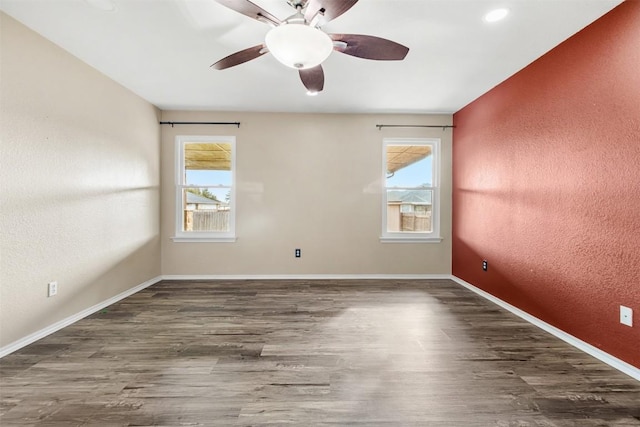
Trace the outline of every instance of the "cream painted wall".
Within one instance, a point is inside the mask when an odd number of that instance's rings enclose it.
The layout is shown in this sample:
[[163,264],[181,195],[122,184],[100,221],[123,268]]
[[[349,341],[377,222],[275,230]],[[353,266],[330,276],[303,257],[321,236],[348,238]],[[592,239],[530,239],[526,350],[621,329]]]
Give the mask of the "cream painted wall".
[[[1,185],[0,230],[0,346],[5,346],[157,276],[160,272],[159,207],[159,113],[156,108],[4,14],[0,13],[0,121],[0,181]],[[47,282],[59,281],[58,295],[47,299]]]
[[[162,126],[162,274],[167,275],[242,275],[383,274],[451,274],[451,130],[424,128],[389,128],[378,130],[375,124],[451,124],[451,115],[359,115],[185,112],[162,112],[162,121],[240,121],[242,127],[195,125]],[[174,235],[175,213],[174,160],[176,135],[232,135],[237,137],[237,214],[236,221],[237,243],[175,243],[170,238]],[[434,244],[380,243],[381,223],[381,199],[382,137],[436,137],[442,140],[442,242]],[[302,248],[302,258],[294,258],[294,248]]]

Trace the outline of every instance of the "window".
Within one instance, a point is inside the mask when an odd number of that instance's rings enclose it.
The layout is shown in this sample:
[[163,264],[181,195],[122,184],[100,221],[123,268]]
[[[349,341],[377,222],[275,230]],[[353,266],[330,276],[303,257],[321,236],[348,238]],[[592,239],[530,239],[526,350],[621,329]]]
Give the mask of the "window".
[[383,180],[384,184],[383,195],[382,217],[383,221],[381,242],[392,242],[440,241],[439,218],[439,155],[440,139],[383,139]]
[[173,241],[191,241],[235,242],[235,137],[225,136],[177,136],[176,141],[176,233]]

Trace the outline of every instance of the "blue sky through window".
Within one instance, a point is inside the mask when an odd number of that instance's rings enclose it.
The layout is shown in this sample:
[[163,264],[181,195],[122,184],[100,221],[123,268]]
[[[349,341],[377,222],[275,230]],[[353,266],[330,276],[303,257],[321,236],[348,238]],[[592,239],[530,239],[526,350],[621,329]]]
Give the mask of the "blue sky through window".
[[217,170],[186,170],[186,185],[224,185],[231,186],[231,171]]
[[432,186],[433,156],[430,155],[417,162],[396,171],[392,178],[386,178],[386,187],[415,187],[423,185]]
[[[231,186],[231,171],[217,170],[186,170],[186,185],[218,185]],[[218,201],[227,201],[226,199],[229,192],[229,188],[216,188],[208,187],[210,193],[214,195]]]

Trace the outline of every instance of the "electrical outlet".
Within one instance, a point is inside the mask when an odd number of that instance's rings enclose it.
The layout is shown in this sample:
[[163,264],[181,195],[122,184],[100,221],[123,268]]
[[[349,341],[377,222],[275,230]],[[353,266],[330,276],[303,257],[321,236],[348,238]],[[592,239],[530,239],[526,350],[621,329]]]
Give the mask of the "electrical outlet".
[[48,283],[48,297],[51,297],[57,295],[58,285],[57,281],[53,281]]
[[487,271],[488,269],[488,262],[487,260],[483,260],[482,263],[482,269],[483,271]]
[[620,323],[631,327],[633,326],[633,312],[631,308],[620,305]]
[[300,258],[301,256],[301,249],[295,249],[295,256],[296,258]]

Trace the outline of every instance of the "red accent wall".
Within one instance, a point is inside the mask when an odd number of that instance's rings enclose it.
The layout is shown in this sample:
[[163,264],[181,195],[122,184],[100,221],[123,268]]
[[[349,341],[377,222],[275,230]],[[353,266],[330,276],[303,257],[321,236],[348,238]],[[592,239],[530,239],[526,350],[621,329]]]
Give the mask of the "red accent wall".
[[[453,162],[453,274],[546,322],[640,369],[640,1],[627,1],[454,115]],[[619,308],[621,304],[634,309],[634,328],[619,324]],[[489,261],[488,272],[482,272],[482,259]]]

